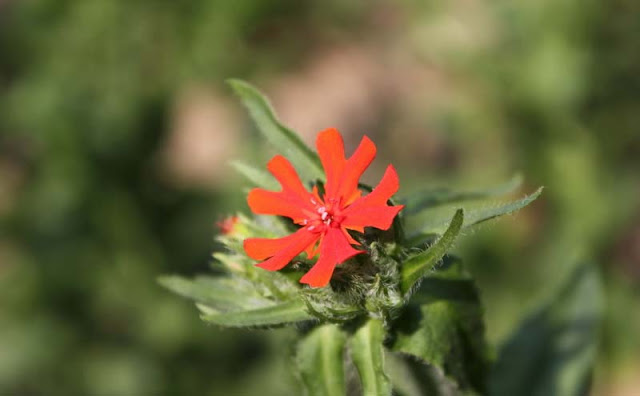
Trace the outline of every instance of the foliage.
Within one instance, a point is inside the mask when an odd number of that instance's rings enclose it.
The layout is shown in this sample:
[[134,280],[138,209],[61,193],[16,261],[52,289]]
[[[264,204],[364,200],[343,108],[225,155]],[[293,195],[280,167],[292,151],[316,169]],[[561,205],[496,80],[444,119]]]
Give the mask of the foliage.
[[[150,280],[164,273],[181,273],[186,279],[207,269],[211,249],[220,250],[220,243],[211,241],[212,226],[222,213],[237,210],[241,198],[232,173],[219,166],[225,184],[208,179],[204,185],[173,177],[161,161],[171,140],[177,107],[194,90],[225,99],[207,108],[228,107],[232,97],[222,89],[222,80],[232,75],[257,81],[271,94],[284,120],[298,126],[301,118],[368,134],[383,146],[403,177],[402,193],[415,189],[436,194],[423,202],[461,196],[439,213],[436,225],[444,232],[459,204],[467,213],[476,198],[492,209],[519,184],[494,183],[521,170],[527,193],[544,184],[545,194],[516,218],[461,231],[454,246],[481,290],[489,346],[500,345],[530,305],[580,257],[588,257],[602,275],[607,301],[599,335],[596,376],[592,392],[609,394],[625,374],[638,372],[640,333],[638,235],[638,169],[640,168],[637,100],[640,74],[638,1],[399,2],[0,0],[0,394],[298,394],[283,345],[295,345],[290,339],[294,327],[268,331],[225,331],[199,320],[192,307]],[[456,387],[439,370],[385,350],[385,365],[395,390],[402,395],[451,394]],[[267,152],[255,131],[238,125],[215,129],[239,137],[246,163],[261,164]],[[419,251],[433,243],[438,236],[418,233],[406,236]],[[325,308],[316,303],[325,297],[309,294],[302,296],[319,313]],[[347,391],[354,387],[355,368],[346,367]],[[376,303],[377,312],[398,294],[390,294]],[[296,124],[284,107],[294,99]],[[270,181],[254,172],[251,186]]]
[[591,385],[603,307],[602,285],[597,271],[591,263],[583,263],[574,266],[573,270],[550,299],[525,318],[501,350],[491,376],[491,394],[496,395],[545,395],[549,394],[568,395],[578,395],[587,393]]
[[[173,276],[161,278],[160,283],[171,290],[196,301],[204,320],[220,326],[268,327],[297,323],[301,329],[312,327],[300,336],[297,358],[303,382],[309,394],[347,394],[343,374],[345,348],[350,351],[352,362],[359,374],[363,394],[390,395],[392,391],[390,376],[385,372],[385,349],[413,358],[440,371],[459,392],[484,393],[488,358],[484,337],[481,302],[473,281],[459,260],[446,259],[443,265],[438,266],[452,246],[464,224],[465,211],[458,208],[442,235],[436,227],[417,227],[418,233],[426,229],[438,237],[431,243],[418,247],[397,236],[405,233],[393,233],[394,238],[384,237],[384,232],[366,232],[362,240],[369,254],[357,256],[338,267],[329,286],[317,289],[299,286],[300,270],[309,265],[308,260],[298,259],[292,269],[284,272],[268,272],[254,266],[254,262],[243,253],[242,242],[250,237],[281,234],[282,227],[241,216],[233,227],[219,238],[227,250],[214,256],[220,261],[213,267],[224,269],[225,275],[213,278],[197,278],[192,281]],[[278,147],[292,155],[295,164],[315,163],[315,157],[297,136],[277,122],[266,100],[247,83],[233,80],[231,84],[266,137],[278,142]],[[519,201],[485,210],[470,210],[473,219],[467,226],[513,212],[533,201],[540,194],[539,190],[531,196]],[[433,200],[430,209],[449,203],[446,199]],[[321,177],[313,173],[304,173],[309,182]],[[251,175],[248,165],[242,165],[240,172]],[[428,197],[416,197],[413,202],[428,202]],[[405,227],[402,221],[393,227]]]

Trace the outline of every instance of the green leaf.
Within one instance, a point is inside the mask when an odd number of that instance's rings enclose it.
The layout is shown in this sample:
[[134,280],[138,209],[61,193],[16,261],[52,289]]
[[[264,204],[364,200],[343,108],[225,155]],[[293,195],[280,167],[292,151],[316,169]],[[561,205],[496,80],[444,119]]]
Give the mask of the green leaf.
[[[454,208],[462,206],[465,212],[465,217],[463,227],[464,229],[478,224],[501,216],[513,213],[525,207],[538,198],[544,188],[541,187],[533,193],[518,200],[499,204],[485,202],[464,204],[465,205],[458,204],[440,207],[434,209],[422,211],[419,216],[414,216],[411,220],[411,228],[417,229],[416,235],[442,234],[447,226],[447,217]],[[411,240],[416,240],[420,237],[413,236]]]
[[446,189],[426,190],[418,192],[400,200],[400,203],[405,205],[403,212],[405,216],[409,216],[418,213],[422,210],[445,204],[496,197],[511,193],[520,187],[522,183],[522,175],[516,175],[507,182],[489,189],[478,191],[471,191],[463,192]]
[[218,310],[228,310],[242,308],[261,307],[272,303],[268,300],[263,298],[255,292],[255,288],[250,283],[238,278],[216,277],[200,276],[192,280],[178,276],[162,276],[157,280],[161,285],[177,294],[190,299],[207,305]]
[[319,158],[301,139],[297,134],[280,123],[276,116],[267,99],[254,87],[246,82],[235,79],[231,79],[227,81],[234,91],[248,110],[252,118],[260,131],[275,148],[290,161],[296,169],[302,180],[307,181],[319,180],[324,180],[324,173]]
[[223,312],[217,312],[208,308],[207,306],[198,305],[202,312],[201,319],[207,322],[222,326],[231,327],[247,327],[276,326],[303,321],[312,320],[315,318],[307,313],[305,303],[297,301],[291,301],[260,308],[254,309]]
[[572,272],[552,298],[523,320],[517,329],[501,349],[490,379],[491,395],[581,395],[589,393],[589,386],[597,350],[598,332],[603,312],[604,303],[603,288],[596,267],[590,263],[580,263]]
[[383,322],[378,319],[369,319],[366,323],[359,328],[352,337],[350,341],[350,350],[353,361],[358,371],[364,395],[391,395],[391,387],[389,379],[385,372],[384,361],[384,349],[383,344],[385,333]]
[[[482,319],[482,310],[477,290],[469,274],[465,272],[460,262],[448,257],[444,264],[424,279],[412,302],[392,324],[392,342],[390,346],[391,351],[409,355],[435,368],[456,384],[460,390],[483,393],[485,387],[486,347],[484,340],[484,327]],[[444,382],[437,387],[445,386]],[[436,381],[437,375],[431,380]]]
[[434,265],[442,258],[451,247],[456,238],[459,233],[465,217],[461,208],[456,212],[450,223],[448,228],[442,236],[442,237],[426,250],[408,258],[402,263],[401,278],[401,289],[403,293],[409,292],[414,285],[427,273],[431,270]]
[[303,382],[308,394],[312,396],[337,396],[346,395],[343,356],[346,336],[336,325],[326,324],[316,328],[304,336],[298,345],[296,358]]
[[232,161],[231,165],[236,171],[242,175],[249,181],[256,186],[272,191],[279,190],[280,187],[274,177],[269,173],[246,164],[240,161]]
[[391,352],[387,350],[385,363],[386,363],[393,387],[393,395],[402,396],[421,396],[425,395],[434,396],[443,396],[465,394],[472,394],[472,391],[460,392],[459,388],[454,381],[444,376],[444,373],[435,367],[424,363],[407,354]]
[[426,392],[420,380],[415,375],[408,359],[403,355],[385,350],[385,364],[393,387],[394,395],[405,396],[420,396],[426,394],[434,394]]

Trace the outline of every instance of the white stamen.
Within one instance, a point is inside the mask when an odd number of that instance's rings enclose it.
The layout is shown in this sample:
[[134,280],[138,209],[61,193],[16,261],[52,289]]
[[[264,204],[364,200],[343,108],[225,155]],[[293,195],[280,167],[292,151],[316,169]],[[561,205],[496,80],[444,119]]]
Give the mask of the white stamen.
[[322,206],[323,207],[319,207],[317,210],[317,212],[321,214],[326,212],[326,207]]
[[317,201],[313,198],[310,199],[310,200],[313,205],[316,205],[317,203]]
[[325,211],[326,212],[322,212],[321,218],[322,220],[326,220],[326,219],[328,215],[329,214]]
[[308,220],[306,219],[305,218],[302,222],[302,225],[307,225],[308,224]]
[[313,231],[316,227],[315,226],[311,226],[307,229],[310,231]]

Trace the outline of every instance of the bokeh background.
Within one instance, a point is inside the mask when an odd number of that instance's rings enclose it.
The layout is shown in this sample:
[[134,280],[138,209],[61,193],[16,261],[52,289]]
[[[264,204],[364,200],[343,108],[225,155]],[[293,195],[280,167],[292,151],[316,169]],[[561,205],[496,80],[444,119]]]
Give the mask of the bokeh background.
[[194,306],[160,288],[154,279],[162,273],[191,274],[208,271],[217,222],[228,213],[247,210],[243,196],[247,185],[227,164],[235,157],[260,166],[272,155],[223,81],[230,77],[247,79],[269,95],[282,120],[312,142],[316,132],[332,125],[341,129],[351,150],[365,132],[379,145],[379,159],[366,176],[374,182],[390,160],[400,169],[403,195],[423,187],[449,186],[470,189],[495,185],[521,171],[526,181],[521,193],[546,185],[543,197],[520,213],[466,235],[456,248],[477,277],[485,303],[488,340],[497,346],[574,259],[596,261],[603,276],[607,301],[592,394],[637,396],[640,384],[640,168],[640,3],[632,0],[423,1],[257,0],[0,0],[0,395],[284,394],[294,379],[287,372],[287,332],[225,331],[200,323]]

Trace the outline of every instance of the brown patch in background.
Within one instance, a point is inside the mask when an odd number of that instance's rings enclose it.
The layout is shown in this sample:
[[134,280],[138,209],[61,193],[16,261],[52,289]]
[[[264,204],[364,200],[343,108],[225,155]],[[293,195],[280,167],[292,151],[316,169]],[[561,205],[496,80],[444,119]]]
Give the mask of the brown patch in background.
[[171,117],[170,128],[167,139],[161,152],[162,168],[167,172],[170,182],[183,186],[193,186],[210,187],[219,185],[225,180],[230,172],[228,162],[234,157],[242,138],[236,106],[231,101],[228,94],[219,94],[211,89],[196,86],[187,88],[177,96]]

